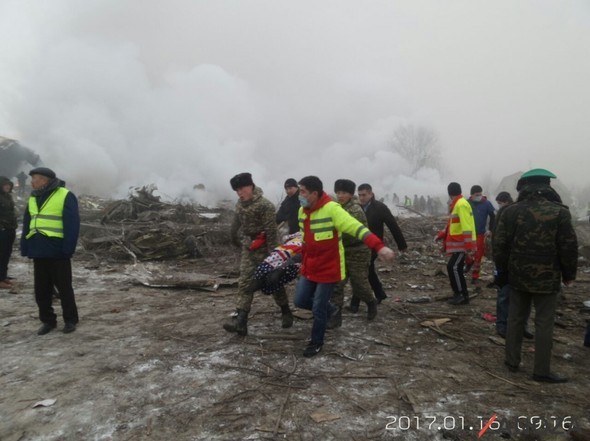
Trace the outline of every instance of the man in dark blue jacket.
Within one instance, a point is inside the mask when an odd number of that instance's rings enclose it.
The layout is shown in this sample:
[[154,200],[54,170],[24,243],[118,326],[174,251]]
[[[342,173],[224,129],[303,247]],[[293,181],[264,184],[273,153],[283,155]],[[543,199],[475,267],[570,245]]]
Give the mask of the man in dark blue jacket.
[[75,251],[80,229],[80,221],[77,198],[74,194],[65,188],[65,183],[56,177],[55,172],[48,168],[39,167],[30,171],[32,191],[24,216],[21,243],[21,254],[34,260],[34,284],[35,296],[39,311],[39,318],[43,324],[37,333],[44,336],[57,326],[57,317],[52,306],[54,287],[58,289],[65,324],[63,333],[74,332],[79,319],[72,283],[71,258]]
[[472,208],[476,229],[477,249],[473,259],[467,258],[465,262],[465,273],[467,274],[472,267],[472,281],[474,284],[479,281],[481,268],[481,262],[485,252],[485,241],[494,229],[495,219],[495,208],[487,198],[483,194],[483,188],[479,185],[475,185],[471,187],[471,195],[468,201]]

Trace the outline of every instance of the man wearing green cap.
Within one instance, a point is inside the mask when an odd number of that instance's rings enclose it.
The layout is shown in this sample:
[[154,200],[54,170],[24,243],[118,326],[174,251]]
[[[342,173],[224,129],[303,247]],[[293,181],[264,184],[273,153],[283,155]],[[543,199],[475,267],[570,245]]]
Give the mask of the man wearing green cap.
[[533,169],[523,174],[516,187],[519,192],[517,202],[505,208],[496,228],[493,238],[493,252],[497,269],[496,284],[501,287],[509,283],[512,288],[506,338],[505,363],[509,370],[515,373],[520,367],[522,342],[527,318],[532,303],[535,308],[535,349],[533,373],[533,380],[550,383],[563,383],[568,379],[550,372],[550,365],[554,319],[561,282],[568,286],[575,278],[577,270],[577,238],[571,220],[569,209],[563,205],[559,196],[550,185],[550,179],[555,178],[554,174],[544,169]]

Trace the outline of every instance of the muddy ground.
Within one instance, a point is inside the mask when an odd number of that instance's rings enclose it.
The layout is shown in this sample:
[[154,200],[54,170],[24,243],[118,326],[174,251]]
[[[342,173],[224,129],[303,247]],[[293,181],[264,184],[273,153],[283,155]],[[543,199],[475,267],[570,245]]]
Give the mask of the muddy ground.
[[[118,263],[80,249],[73,262],[80,323],[75,333],[63,335],[58,329],[44,336],[35,335],[39,324],[32,291],[32,265],[17,255],[11,262],[10,273],[16,280],[14,292],[0,291],[0,440],[362,440],[401,439],[405,440],[478,439],[479,430],[496,414],[496,419],[480,439],[558,440],[587,439],[590,427],[590,348],[582,346],[586,319],[590,317],[581,303],[589,298],[590,269],[583,260],[577,283],[566,290],[558,315],[551,368],[571,378],[564,386],[532,382],[533,342],[524,340],[522,372],[510,373],[503,366],[503,341],[483,314],[495,312],[496,290],[485,286],[491,280],[492,264],[484,263],[484,282],[471,290],[476,295],[469,305],[456,307],[437,299],[451,294],[443,271],[445,259],[431,242],[433,221],[409,237],[410,251],[389,266],[380,265],[380,274],[389,296],[379,307],[379,317],[369,324],[364,313],[345,313],[343,327],[328,333],[323,352],[310,360],[301,356],[312,325],[303,313],[291,329],[280,329],[280,313],[270,297],[256,294],[246,338],[226,333],[220,325],[234,309],[235,286],[221,287],[215,291],[188,289],[155,289],[134,283],[153,272],[179,278],[192,273],[235,276],[238,255],[225,247],[207,251],[203,258],[151,263]],[[423,327],[421,322],[439,318],[452,319],[438,327]],[[32,408],[35,403],[47,399],[57,400],[52,406]],[[422,219],[401,221],[407,226]]]

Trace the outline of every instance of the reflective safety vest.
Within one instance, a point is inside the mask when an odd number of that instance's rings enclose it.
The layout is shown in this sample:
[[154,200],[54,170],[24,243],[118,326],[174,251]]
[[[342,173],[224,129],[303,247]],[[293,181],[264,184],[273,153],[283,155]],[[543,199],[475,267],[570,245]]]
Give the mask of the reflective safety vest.
[[454,198],[451,204],[451,211],[446,230],[440,233],[438,237],[444,239],[445,250],[447,253],[466,252],[477,249],[475,226],[472,209],[470,205],[464,197],[460,195]]
[[345,233],[359,240],[366,241],[369,246],[377,251],[384,246],[381,240],[371,233],[368,228],[344,210],[340,204],[331,200],[324,192],[312,211],[301,207],[299,211],[299,224],[303,239],[303,260],[301,270],[301,274],[308,279],[318,283],[338,283],[346,277],[344,248],[341,235]]
[[63,211],[66,197],[69,192],[65,187],[57,187],[45,201],[39,210],[36,197],[32,196],[29,198],[28,207],[31,218],[29,226],[30,230],[26,237],[27,240],[35,234],[39,233],[49,237],[64,238]]

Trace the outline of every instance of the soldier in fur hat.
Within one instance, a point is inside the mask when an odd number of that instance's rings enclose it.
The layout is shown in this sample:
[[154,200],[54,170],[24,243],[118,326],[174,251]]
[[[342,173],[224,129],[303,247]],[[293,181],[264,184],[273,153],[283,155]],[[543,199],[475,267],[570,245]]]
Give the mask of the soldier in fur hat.
[[[231,234],[232,242],[241,249],[240,271],[236,311],[230,319],[223,326],[226,331],[235,332],[243,336],[247,335],[248,331],[247,327],[248,317],[254,293],[258,287],[255,274],[257,268],[264,260],[278,245],[274,205],[263,196],[263,190],[254,185],[251,173],[240,173],[231,178],[230,185],[239,198],[231,228]],[[293,319],[285,289],[282,287],[272,294],[277,305],[281,308],[283,328],[290,328],[293,324]]]

